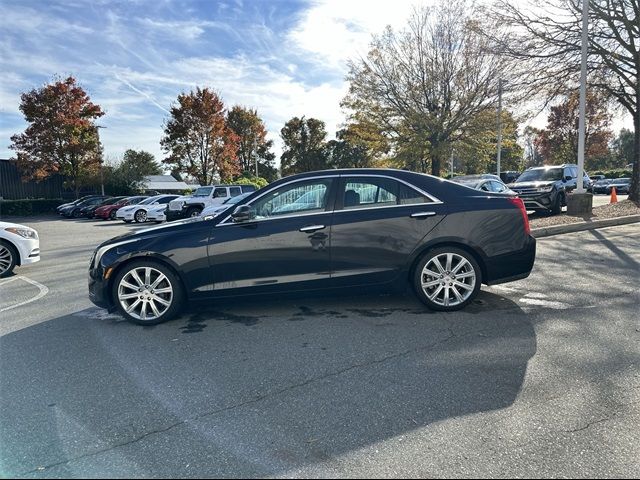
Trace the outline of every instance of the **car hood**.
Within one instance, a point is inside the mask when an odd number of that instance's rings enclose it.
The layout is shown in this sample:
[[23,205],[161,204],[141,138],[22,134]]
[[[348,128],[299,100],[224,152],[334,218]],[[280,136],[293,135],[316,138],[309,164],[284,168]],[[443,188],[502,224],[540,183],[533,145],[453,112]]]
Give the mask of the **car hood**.
[[554,185],[555,182],[545,181],[533,181],[529,182],[523,182],[511,183],[506,186],[513,190],[529,188],[535,188],[548,187]]
[[[204,221],[203,217],[192,217],[180,220],[134,231],[112,238],[100,244],[98,248],[125,240],[132,240],[148,238],[153,236],[156,234],[169,233],[174,230],[181,230],[185,224],[194,223]],[[162,231],[167,230],[167,233]]]
[[0,230],[4,230],[6,228],[28,228],[32,230],[34,230],[34,229],[25,225],[12,223],[10,222],[4,222],[0,221]]

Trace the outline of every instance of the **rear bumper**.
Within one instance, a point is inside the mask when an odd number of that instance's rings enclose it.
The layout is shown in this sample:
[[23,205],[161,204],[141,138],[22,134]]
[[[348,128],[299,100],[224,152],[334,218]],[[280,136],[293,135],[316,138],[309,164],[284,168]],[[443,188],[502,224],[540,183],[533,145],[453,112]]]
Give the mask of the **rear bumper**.
[[528,277],[531,272],[535,261],[536,247],[536,241],[534,237],[528,236],[525,247],[521,250],[489,258],[486,263],[486,271],[487,277],[484,283],[491,285],[510,282]]

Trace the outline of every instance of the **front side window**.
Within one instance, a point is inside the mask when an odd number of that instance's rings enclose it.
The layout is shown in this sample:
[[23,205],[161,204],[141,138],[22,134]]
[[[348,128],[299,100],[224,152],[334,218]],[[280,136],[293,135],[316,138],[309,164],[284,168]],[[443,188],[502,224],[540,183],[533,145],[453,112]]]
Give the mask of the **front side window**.
[[226,198],[227,196],[227,189],[225,188],[216,188],[213,194],[213,198]]
[[257,219],[261,219],[301,213],[308,213],[321,212],[326,209],[328,198],[328,193],[331,185],[332,179],[316,179],[314,180],[303,181],[281,187],[267,194],[255,201],[252,205],[255,209]]

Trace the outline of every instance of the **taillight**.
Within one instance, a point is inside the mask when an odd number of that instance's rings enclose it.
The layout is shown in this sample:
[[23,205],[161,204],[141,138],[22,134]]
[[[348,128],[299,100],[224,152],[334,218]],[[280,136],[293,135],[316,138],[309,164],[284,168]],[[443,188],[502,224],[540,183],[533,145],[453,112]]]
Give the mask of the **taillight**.
[[530,228],[528,216],[523,200],[520,198],[508,198],[509,202],[516,206],[521,212],[523,219],[524,224],[525,234],[530,235]]

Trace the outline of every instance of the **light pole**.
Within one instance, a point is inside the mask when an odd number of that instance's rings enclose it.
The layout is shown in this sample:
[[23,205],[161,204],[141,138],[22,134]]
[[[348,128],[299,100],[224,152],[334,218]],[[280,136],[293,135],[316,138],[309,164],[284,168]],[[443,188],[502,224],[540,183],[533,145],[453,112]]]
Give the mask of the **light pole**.
[[586,99],[587,67],[588,43],[588,4],[589,0],[583,0],[582,19],[581,72],[580,83],[578,149],[577,155],[578,159],[578,163],[576,183],[576,188],[572,194],[567,196],[566,200],[567,204],[567,213],[571,215],[591,214],[592,210],[592,204],[593,198],[592,194],[585,192],[583,179],[584,175],[585,139],[585,121]]
[[587,65],[588,43],[588,12],[589,0],[583,0],[582,42],[581,74],[580,79],[579,117],[578,160],[577,186],[576,193],[580,194],[585,193],[583,184],[584,168],[585,132],[586,89]]
[[500,78],[498,82],[498,99],[497,122],[497,176],[500,177],[501,167],[501,154],[502,132],[502,98],[503,84],[503,80]]
[[[100,170],[101,190],[101,196],[105,196],[104,186],[103,173],[103,164],[104,160],[101,155],[99,162],[100,166]],[[96,129],[105,129],[108,127],[102,126],[98,126],[97,124]]]

